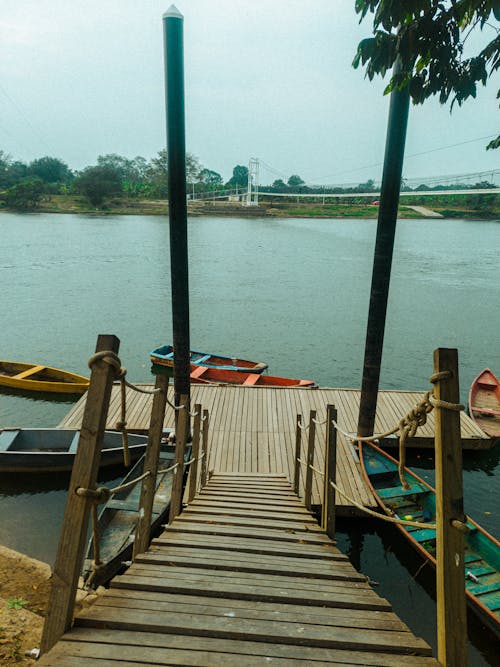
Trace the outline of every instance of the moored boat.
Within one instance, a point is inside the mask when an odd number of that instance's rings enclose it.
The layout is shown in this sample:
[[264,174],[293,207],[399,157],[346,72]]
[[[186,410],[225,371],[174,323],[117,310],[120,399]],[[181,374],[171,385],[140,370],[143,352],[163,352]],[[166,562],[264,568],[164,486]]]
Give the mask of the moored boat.
[[480,428],[483,431],[493,439],[500,438],[500,382],[491,370],[486,368],[475,378],[471,385],[469,393],[469,412],[470,416]]
[[[100,510],[98,518],[99,554],[100,565],[94,570],[93,566],[94,552],[93,538],[89,542],[82,573],[84,580],[93,587],[106,583],[120,570],[132,554],[135,531],[140,512],[139,507],[141,488],[140,482],[116,493]],[[162,445],[159,458],[159,472],[157,476],[153,503],[150,534],[152,535],[165,521],[169,512],[174,474],[173,470],[164,471],[173,466],[175,459],[175,445]],[[123,479],[120,485],[124,485],[137,479],[143,474],[145,458],[143,455]],[[185,482],[187,471],[185,469],[183,479],[183,489]],[[186,462],[190,454],[190,447],[186,453]]]
[[[266,369],[268,365],[262,362],[258,362],[207,353],[203,352],[190,351],[190,362],[192,366],[201,366],[223,370],[228,370],[239,371],[249,373],[261,373]],[[150,353],[152,363],[167,366],[173,369],[174,363],[174,355],[173,346],[169,345],[165,345],[154,350]]]
[[192,384],[241,385],[247,387],[251,386],[316,388],[317,384],[313,381],[309,380],[281,377],[229,370],[218,369],[201,366],[192,367],[190,376]]
[[[404,489],[399,478],[397,461],[372,443],[360,443],[360,457],[366,479],[381,508],[389,515],[421,523],[435,523],[436,514],[435,490],[422,479],[405,467],[405,473],[410,489]],[[464,535],[465,589],[467,602],[470,607],[493,632],[500,636],[500,542],[486,531],[469,517],[467,517],[468,533]],[[409,526],[396,524],[398,528],[418,551],[435,566],[436,562],[436,530],[432,528]]]
[[[80,434],[80,430],[51,428],[41,429],[7,429],[0,432],[0,472],[58,472],[71,470],[77,450]],[[105,431],[104,436],[100,462],[100,467],[123,464],[123,455],[122,436],[121,432]],[[131,460],[134,461],[144,453],[147,442],[147,436],[128,434],[128,443]]]
[[0,386],[16,389],[40,392],[51,392],[69,394],[82,394],[88,389],[90,380],[83,376],[49,366],[9,361],[0,361]]

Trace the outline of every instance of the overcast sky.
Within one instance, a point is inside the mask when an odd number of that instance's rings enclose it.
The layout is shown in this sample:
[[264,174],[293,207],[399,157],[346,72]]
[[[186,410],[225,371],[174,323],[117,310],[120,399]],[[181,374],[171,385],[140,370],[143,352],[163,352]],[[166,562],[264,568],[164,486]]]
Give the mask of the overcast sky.
[[[359,25],[353,0],[179,0],[176,4],[184,16],[187,147],[203,164],[229,178],[235,164],[248,164],[249,157],[258,157],[275,171],[261,167],[261,184],[296,173],[309,183],[348,183],[380,178],[386,130],[388,98],[383,96],[384,82],[364,79],[364,72],[350,66],[359,40],[371,34],[370,18]],[[95,163],[98,155],[109,153],[150,158],[165,145],[162,16],[171,3],[151,0],[1,0],[0,12],[0,149],[25,162],[47,154],[61,158],[74,170]],[[406,177],[458,174],[499,169],[500,151],[485,151],[486,138],[498,134],[498,76],[472,100],[451,113],[432,99],[423,107],[411,107],[404,173]]]

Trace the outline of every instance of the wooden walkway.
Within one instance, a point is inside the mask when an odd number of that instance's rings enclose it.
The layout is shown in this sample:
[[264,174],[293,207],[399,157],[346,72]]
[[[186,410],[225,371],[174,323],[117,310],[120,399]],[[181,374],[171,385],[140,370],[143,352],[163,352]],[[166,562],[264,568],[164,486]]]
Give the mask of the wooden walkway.
[[[192,404],[201,403],[210,415],[208,468],[222,472],[261,473],[284,472],[289,479],[293,479],[296,414],[301,414],[305,424],[308,420],[310,410],[316,410],[318,422],[325,421],[327,403],[337,406],[339,426],[346,432],[355,434],[359,402],[359,391],[325,388],[312,390],[254,387],[192,385]],[[365,484],[357,455],[350,442],[339,434],[337,461],[337,483],[342,490],[359,503],[369,507],[376,507],[376,502]],[[423,392],[380,391],[375,431],[380,432],[388,431],[422,399]],[[146,432],[149,424],[152,396],[127,389],[127,426],[133,432]],[[464,446],[483,448],[490,445],[490,440],[481,433],[469,417],[462,412],[461,417],[462,440]],[[58,426],[69,428],[80,428],[86,398],[82,396]],[[419,447],[432,445],[434,434],[434,416],[431,412],[427,424],[420,429],[412,442]],[[106,427],[113,430],[120,419],[120,390],[114,385]],[[323,468],[324,460],[325,424],[317,427],[315,467]],[[323,481],[315,474],[313,486],[313,504],[319,504]],[[348,502],[337,494],[338,513],[351,513],[353,509]],[[168,406],[164,426],[173,426],[174,420],[173,410]],[[303,435],[303,448],[307,442],[307,434]],[[168,396],[173,400],[173,389]]]
[[76,617],[75,626],[37,664],[54,667],[105,666],[130,667],[174,665],[251,667],[271,663],[277,667],[300,665],[356,665],[394,667],[429,667],[438,665],[425,641],[415,637],[391,609],[389,603],[377,595],[324,533],[294,495],[285,475],[273,474],[216,474],[195,500],[123,575],[115,578],[110,588],[93,606]]

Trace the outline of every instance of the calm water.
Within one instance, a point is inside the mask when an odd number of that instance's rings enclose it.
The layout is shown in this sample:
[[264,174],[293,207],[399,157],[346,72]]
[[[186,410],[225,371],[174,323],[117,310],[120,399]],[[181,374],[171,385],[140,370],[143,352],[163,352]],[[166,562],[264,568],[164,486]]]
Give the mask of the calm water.
[[[271,374],[310,378],[326,386],[356,387],[360,384],[376,222],[346,220],[193,218],[190,222],[191,347],[268,361]],[[2,329],[1,358],[42,363],[87,374],[86,361],[94,350],[97,333],[115,333],[121,340],[121,357],[131,381],[151,381],[148,351],[171,339],[168,230],[165,218],[156,217],[100,217],[61,215],[18,215],[0,214],[0,262]],[[382,388],[426,390],[432,369],[432,353],[435,347],[459,347],[462,401],[474,376],[487,365],[500,373],[499,254],[500,222],[409,220],[398,223],[381,383]],[[392,528],[373,522],[342,524],[338,542],[370,578],[381,583],[377,590],[389,600],[414,631],[434,644],[433,574],[426,566],[414,581],[413,577],[422,564]],[[68,478],[43,477],[33,480],[0,475],[0,542],[49,562],[53,560]],[[489,452],[465,456],[464,482],[466,510],[494,535],[499,536],[500,447]],[[45,400],[2,392],[0,396],[0,426],[55,426],[71,406],[71,400]],[[471,622],[471,665],[493,665],[494,655],[488,648],[489,637]],[[432,481],[433,464],[428,455],[411,458],[416,470]]]

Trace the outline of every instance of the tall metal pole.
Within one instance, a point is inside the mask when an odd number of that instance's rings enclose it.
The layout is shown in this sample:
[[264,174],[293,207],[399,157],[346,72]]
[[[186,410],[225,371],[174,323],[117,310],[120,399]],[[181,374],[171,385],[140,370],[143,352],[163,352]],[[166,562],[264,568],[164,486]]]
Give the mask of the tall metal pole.
[[181,395],[190,396],[190,343],[188,265],[186,182],[185,122],[184,103],[183,29],[183,16],[173,4],[163,16],[164,35],[165,81],[167,124],[168,175],[171,278],[173,334],[174,360],[174,383],[175,401],[178,406]]
[[[394,242],[402,173],[409,108],[409,92],[407,87],[402,90],[394,90],[391,95],[381,191],[372,279],[363,371],[360,405],[358,421],[358,435],[364,437],[372,434],[374,428],[386,316]],[[400,66],[395,65],[395,74]]]

